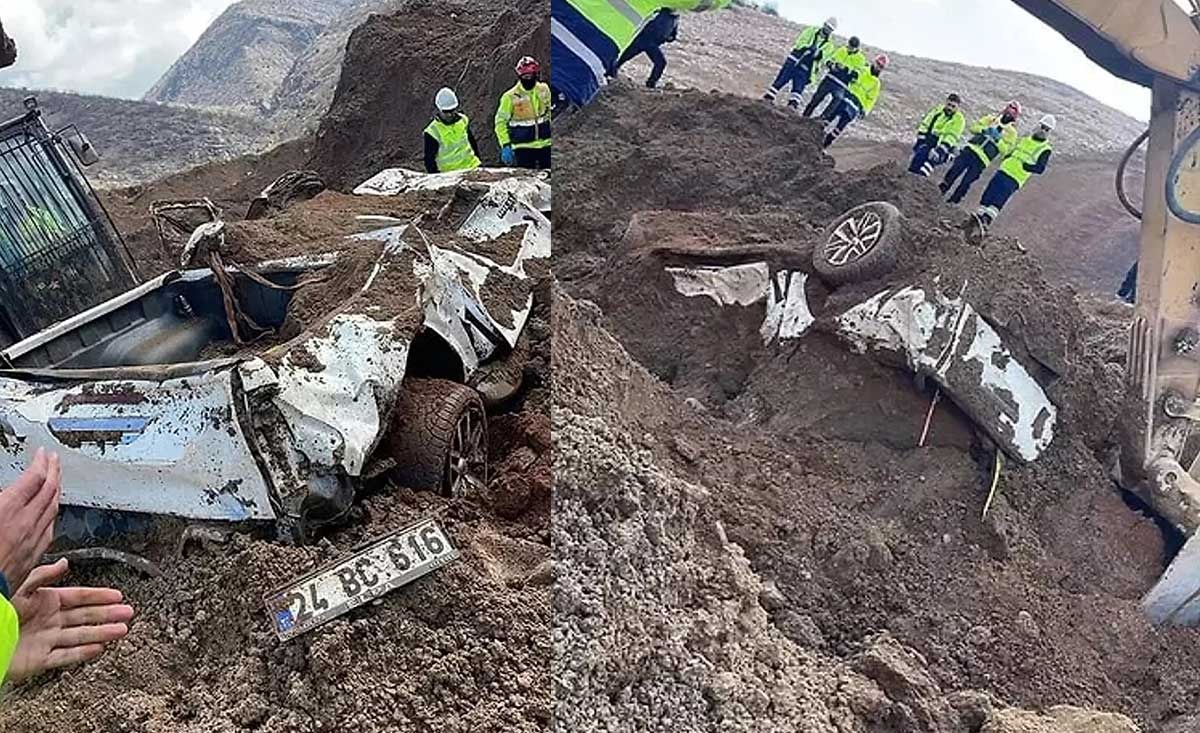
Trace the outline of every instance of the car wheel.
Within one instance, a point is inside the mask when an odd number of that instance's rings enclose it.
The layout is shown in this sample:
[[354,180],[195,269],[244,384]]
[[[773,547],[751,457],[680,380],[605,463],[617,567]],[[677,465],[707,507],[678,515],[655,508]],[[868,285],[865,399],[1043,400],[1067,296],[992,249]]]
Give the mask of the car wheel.
[[412,379],[406,381],[393,420],[393,428],[388,438],[388,451],[396,462],[395,477],[409,488],[434,491],[453,497],[481,493],[488,485],[488,451],[487,418],[482,400],[475,390],[455,382],[437,379]]
[[814,249],[813,264],[822,279],[831,284],[862,282],[887,274],[896,267],[903,228],[903,217],[898,207],[886,202],[871,202],[851,209],[836,220],[826,229],[822,239]]

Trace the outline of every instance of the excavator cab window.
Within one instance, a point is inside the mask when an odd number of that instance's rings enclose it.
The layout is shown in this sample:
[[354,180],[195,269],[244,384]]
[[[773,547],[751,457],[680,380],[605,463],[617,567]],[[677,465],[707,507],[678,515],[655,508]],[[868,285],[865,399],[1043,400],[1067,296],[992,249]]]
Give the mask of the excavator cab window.
[[19,341],[133,288],[139,281],[131,259],[99,200],[78,167],[81,162],[69,140],[78,133],[50,133],[34,101],[23,116],[0,125],[0,344]]

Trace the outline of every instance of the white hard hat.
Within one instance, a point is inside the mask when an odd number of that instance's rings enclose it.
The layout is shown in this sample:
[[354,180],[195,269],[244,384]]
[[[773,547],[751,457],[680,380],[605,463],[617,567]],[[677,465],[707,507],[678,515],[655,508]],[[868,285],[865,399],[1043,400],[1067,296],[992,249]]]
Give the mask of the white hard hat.
[[435,104],[438,110],[446,112],[456,110],[460,104],[454,90],[444,87],[437,92],[435,99]]
[[831,31],[835,31],[838,26],[838,22],[836,17],[830,17],[825,21],[823,25]]
[[1055,130],[1057,122],[1055,116],[1051,114],[1047,114],[1042,116],[1039,122],[1040,125],[1045,127],[1051,131]]

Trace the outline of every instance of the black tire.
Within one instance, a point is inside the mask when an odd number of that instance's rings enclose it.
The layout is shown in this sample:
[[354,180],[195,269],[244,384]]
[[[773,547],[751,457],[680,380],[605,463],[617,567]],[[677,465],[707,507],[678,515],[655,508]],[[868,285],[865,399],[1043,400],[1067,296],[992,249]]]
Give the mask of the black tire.
[[[475,390],[455,382],[437,379],[410,379],[405,382],[394,416],[391,431],[387,439],[387,450],[397,463],[394,473],[398,481],[413,489],[434,491],[447,496],[461,496],[486,489],[488,470],[486,411],[479,395]],[[470,439],[470,446],[464,451],[464,439]]]
[[869,202],[849,210],[827,227],[813,251],[813,266],[824,281],[832,285],[860,282],[886,275],[894,269],[897,263],[903,232],[903,216],[897,207],[887,202]]

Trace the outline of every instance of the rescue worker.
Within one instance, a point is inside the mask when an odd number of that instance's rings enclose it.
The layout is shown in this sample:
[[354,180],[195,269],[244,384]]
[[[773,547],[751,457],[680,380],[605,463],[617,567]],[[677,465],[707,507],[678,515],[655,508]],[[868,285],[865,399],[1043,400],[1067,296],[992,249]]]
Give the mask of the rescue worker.
[[828,108],[822,118],[827,124],[823,147],[828,148],[851,123],[870,114],[876,105],[882,89],[881,75],[889,63],[888,56],[881,54],[875,58],[868,71],[859,75],[850,83],[846,93],[837,109]]
[[61,488],[61,466],[58,456],[39,448],[30,466],[10,485],[0,492],[0,563],[0,683],[20,681],[50,669],[71,665],[96,657],[104,651],[104,644],[125,637],[134,609],[121,603],[121,594],[113,589],[49,587],[66,576],[68,565],[66,559],[42,568],[35,565],[51,544]]
[[984,192],[979,207],[974,214],[984,232],[993,223],[1012,196],[1027,183],[1031,176],[1043,174],[1047,168],[1052,152],[1049,136],[1056,129],[1056,118],[1048,113],[1040,119],[1039,125],[1033,134],[1020,140],[1002,161],[999,170],[995,173]]
[[733,0],[623,0],[618,4],[605,0],[551,0],[551,59],[554,108],[558,111],[590,103],[616,67],[616,62],[632,43],[638,31],[649,17],[664,8],[676,11],[701,11],[727,7]]
[[969,130],[970,137],[966,146],[958,155],[939,187],[943,194],[949,193],[958,181],[957,187],[949,199],[950,203],[958,204],[964,199],[974,184],[995,158],[1006,156],[1016,143],[1018,136],[1017,124],[1021,111],[1020,103],[1011,100],[1000,115],[988,115],[975,122]]
[[821,27],[811,26],[807,27],[799,34],[792,49],[774,80],[762,98],[768,101],[774,102],[779,92],[787,85],[792,85],[788,108],[798,109],[803,91],[810,83],[814,82],[823,62],[833,54],[835,50],[832,34],[837,29],[837,19],[831,16]]
[[507,166],[536,169],[551,169],[551,94],[548,85],[540,80],[540,65],[533,57],[525,56],[516,64],[517,84],[502,95],[495,117],[495,133],[501,149],[502,162]]
[[620,67],[637,56],[644,53],[652,62],[652,70],[645,83],[647,88],[655,88],[665,70],[667,62],[661,48],[663,44],[676,41],[678,36],[678,24],[679,16],[670,8],[661,8],[637,35],[632,43],[618,59],[612,72],[607,75],[611,78],[615,78]]
[[481,166],[477,143],[469,126],[469,118],[459,111],[459,101],[454,91],[449,88],[441,88],[435,97],[436,116],[424,130],[424,160],[426,172],[433,173],[475,169]]
[[955,93],[950,93],[946,99],[944,104],[934,108],[924,117],[917,130],[917,138],[913,148],[913,156],[908,169],[910,173],[928,177],[932,174],[933,169],[947,161],[958,145],[966,126],[965,118],[960,110],[961,98]]
[[812,117],[819,105],[829,99],[824,115],[834,115],[839,109],[841,102],[845,96],[848,86],[860,76],[868,73],[869,65],[858,37],[851,37],[846,45],[839,48],[824,62],[827,72],[803,112],[804,117]]

